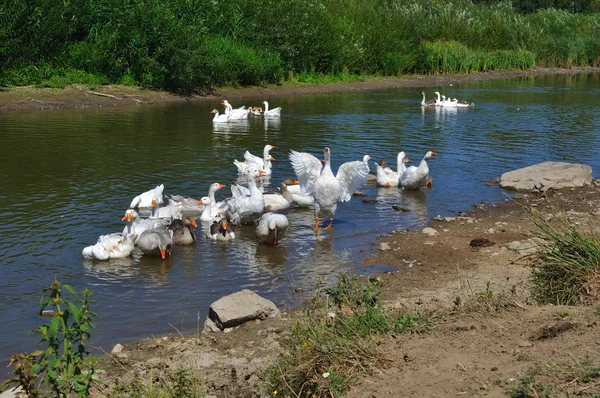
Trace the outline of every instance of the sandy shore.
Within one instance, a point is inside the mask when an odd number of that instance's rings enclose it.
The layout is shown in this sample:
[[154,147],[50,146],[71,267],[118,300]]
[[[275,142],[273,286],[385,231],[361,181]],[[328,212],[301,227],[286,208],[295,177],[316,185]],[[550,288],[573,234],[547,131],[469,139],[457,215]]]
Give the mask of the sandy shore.
[[[349,392],[349,397],[426,397],[473,396],[503,397],[517,385],[520,377],[535,370],[537,379],[557,396],[593,396],[600,393],[600,382],[596,377],[588,380],[576,373],[591,359],[598,366],[600,319],[596,309],[599,300],[579,307],[538,306],[531,301],[528,284],[529,270],[524,253],[509,249],[511,242],[524,242],[535,230],[527,209],[515,202],[476,205],[457,218],[432,220],[429,226],[435,231],[395,231],[379,238],[360,261],[390,265],[399,271],[382,274],[382,299],[391,310],[431,313],[435,321],[429,333],[421,335],[397,335],[382,337],[380,351],[390,366],[356,381]],[[121,353],[103,355],[100,361],[102,368],[98,375],[105,383],[96,390],[96,396],[108,396],[115,385],[150,380],[157,374],[168,375],[179,369],[186,369],[201,379],[207,395],[221,397],[270,396],[273,392],[265,391],[261,382],[264,370],[282,351],[298,312],[292,310],[278,319],[248,323],[228,333],[187,336],[155,336],[125,347]],[[219,98],[252,97],[380,88],[440,86],[478,80],[552,73],[580,73],[600,70],[596,68],[476,74],[463,76],[418,76],[325,86],[284,87],[275,89],[251,88],[240,90],[219,90],[210,96],[185,98],[163,93],[141,91],[122,87],[105,87],[96,92],[83,88],[70,88],[60,93],[52,90],[18,89],[0,93],[0,110],[42,110],[102,106],[142,106],[180,101],[215,100]],[[521,203],[549,214],[562,214],[584,228],[598,228],[597,218],[600,213],[600,183],[596,182],[585,188],[537,194],[519,195]],[[489,290],[506,301],[492,308],[479,305],[476,299]],[[488,239],[488,246],[471,246],[475,238]],[[545,396],[535,390],[530,396]],[[544,330],[557,330],[548,335]]]

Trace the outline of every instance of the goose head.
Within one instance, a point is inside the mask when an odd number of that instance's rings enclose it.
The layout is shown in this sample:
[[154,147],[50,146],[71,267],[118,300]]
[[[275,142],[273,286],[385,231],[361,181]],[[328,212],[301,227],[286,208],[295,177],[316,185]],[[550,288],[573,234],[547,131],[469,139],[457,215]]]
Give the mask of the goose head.
[[129,208],[126,212],[122,219],[122,221],[128,220],[126,221],[130,222],[138,218],[139,218],[139,214],[133,209]]
[[432,151],[428,151],[425,156],[424,159],[429,159],[436,155],[436,153]]
[[217,109],[213,109],[210,113],[212,114],[216,114],[217,116],[219,115],[219,111]]
[[364,155],[363,160],[364,163],[368,164],[368,161],[373,159],[371,157],[370,155]]
[[290,177],[288,177],[282,181],[286,186],[289,185],[298,185],[300,184],[299,181],[294,179]]
[[197,225],[196,220],[189,216],[186,216],[184,220],[184,224],[186,227],[190,227],[191,226],[197,228]]
[[199,205],[209,205],[211,202],[210,198],[208,197],[203,197],[196,203]]
[[406,163],[410,162],[410,159],[409,159],[404,151],[401,151],[399,154],[399,160],[400,158],[402,163]]
[[324,150],[324,162],[326,163],[330,162],[330,149],[329,147],[325,147]]

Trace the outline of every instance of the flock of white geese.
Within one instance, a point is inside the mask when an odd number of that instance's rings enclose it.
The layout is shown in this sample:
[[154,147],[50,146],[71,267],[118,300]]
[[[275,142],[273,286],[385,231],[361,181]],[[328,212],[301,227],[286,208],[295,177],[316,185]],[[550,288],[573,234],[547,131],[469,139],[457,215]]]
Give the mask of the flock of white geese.
[[[290,150],[289,159],[297,178],[286,178],[279,184],[279,191],[266,191],[262,184],[272,173],[272,163],[275,159],[269,153],[275,146],[265,145],[262,157],[245,152],[243,161],[233,160],[241,178],[246,178],[247,186],[237,184],[231,185],[231,197],[221,201],[216,200],[215,195],[218,190],[225,188],[225,184],[215,183],[210,185],[207,196],[198,200],[178,195],[165,195],[162,184],[133,198],[122,219],[127,224],[122,232],[101,235],[96,244],[83,248],[83,258],[101,260],[129,257],[137,247],[144,255],[167,257],[173,244],[180,245],[194,244],[196,237],[196,217],[207,224],[206,238],[228,242],[236,237],[233,225],[254,225],[257,238],[261,243],[276,244],[287,235],[289,223],[285,213],[293,205],[299,207],[313,207],[315,219],[314,232],[319,234],[321,217],[329,220],[325,229],[331,231],[335,213],[339,202],[350,201],[354,192],[372,179],[380,186],[415,190],[430,184],[428,161],[436,154],[432,151],[428,151],[417,166],[405,166],[409,160],[404,151],[397,155],[397,169],[383,166],[385,162],[375,163],[376,172],[371,172],[369,167],[370,155],[364,155],[362,159],[343,163],[334,175],[331,164],[331,151],[329,147],[324,148],[323,161],[309,153]],[[264,100],[265,109],[251,108],[234,108],[224,99],[225,114],[220,115],[215,108],[213,123],[226,123],[230,120],[246,118],[253,113],[265,117],[280,117],[281,108],[270,109]],[[425,102],[425,93],[421,92],[423,96],[422,106],[474,106],[451,100],[452,105],[445,105],[445,97],[436,92],[438,98],[431,103]]]

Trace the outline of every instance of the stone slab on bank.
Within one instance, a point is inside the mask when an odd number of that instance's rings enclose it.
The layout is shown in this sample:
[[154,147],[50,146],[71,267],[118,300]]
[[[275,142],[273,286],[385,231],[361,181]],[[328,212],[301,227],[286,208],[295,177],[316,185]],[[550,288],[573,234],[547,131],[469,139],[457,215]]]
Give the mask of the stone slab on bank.
[[278,316],[280,312],[273,302],[260,296],[249,289],[244,289],[235,293],[223,297],[212,303],[209,309],[208,320],[212,321],[218,329],[222,330],[240,325],[251,320],[263,320],[270,317]]
[[548,161],[516,170],[504,173],[500,179],[500,187],[506,189],[517,191],[532,192],[544,192],[550,189],[557,189],[582,187],[592,182],[592,167],[587,165]]

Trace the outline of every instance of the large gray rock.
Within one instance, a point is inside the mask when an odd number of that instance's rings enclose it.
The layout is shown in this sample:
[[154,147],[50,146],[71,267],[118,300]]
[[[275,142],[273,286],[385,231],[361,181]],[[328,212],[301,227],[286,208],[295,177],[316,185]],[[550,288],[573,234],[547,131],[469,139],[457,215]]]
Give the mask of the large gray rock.
[[543,192],[549,189],[556,189],[577,187],[581,187],[592,182],[592,170],[591,166],[561,162],[551,162],[549,161],[505,173],[500,177],[500,187],[516,191]]
[[281,313],[277,308],[274,303],[247,289],[245,289],[221,298],[210,305],[208,318],[213,321],[220,330],[237,326],[251,320],[259,319],[262,320],[271,317],[277,316]]

